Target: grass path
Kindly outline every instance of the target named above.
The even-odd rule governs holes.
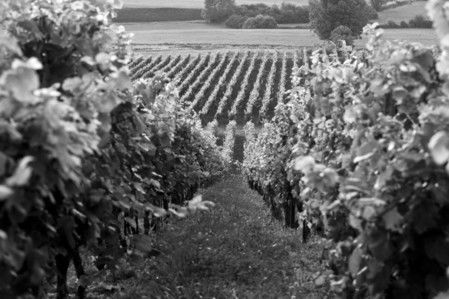
[[[302,244],[298,232],[284,229],[280,224],[272,220],[260,196],[248,188],[243,176],[238,175],[230,177],[209,189],[203,191],[203,199],[214,201],[216,205],[211,212],[202,213],[186,219],[173,221],[163,229],[156,239],[157,248],[162,254],[150,259],[139,259],[131,266],[135,273],[132,277],[114,283],[122,286],[121,292],[115,294],[115,298],[324,298],[325,290],[315,286],[313,282],[316,274],[322,267],[319,262],[322,251],[318,243]]]

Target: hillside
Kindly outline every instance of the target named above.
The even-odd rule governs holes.
[[[204,5],[204,0],[123,0],[125,7],[131,7],[154,8],[168,7],[177,8],[202,8]],[[308,5],[308,0],[237,0],[237,4],[246,4],[263,3],[269,5],[287,3],[291,3],[299,5]]]

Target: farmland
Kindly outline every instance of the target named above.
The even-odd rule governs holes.
[[[296,51],[226,51],[204,54],[182,56],[184,55],[153,56],[146,58],[140,57],[133,61],[130,66],[133,75],[133,79],[153,77],[157,72],[165,72],[170,79],[175,79],[181,100],[190,103],[190,107],[200,115],[203,125],[216,120],[220,126],[224,126],[231,120],[235,120],[238,126],[242,126],[249,120],[256,124],[260,124],[266,119],[270,119],[274,113],[274,108],[279,101],[285,99],[285,91],[291,88],[291,77],[293,69],[302,63],[302,52]]]
[[[0,268],[0,298],[351,298],[449,298],[449,14],[444,13],[449,0],[429,0],[427,20],[421,3],[381,12],[381,28],[404,28],[384,31],[370,21],[364,0],[323,0],[311,5],[309,18],[289,18],[297,11],[284,6],[278,23],[310,20],[310,24],[287,24],[291,28],[234,30],[193,19],[201,15],[200,0],[165,0],[129,1],[123,19],[139,16],[141,24],[112,21],[118,0],[4,0],[0,2],[0,141]],[[235,12],[242,13],[227,20],[226,26],[238,28],[276,28],[273,18],[243,11],[231,10],[233,2],[206,2],[205,19],[217,23]],[[144,23],[147,17],[161,21],[170,17],[177,21]],[[121,25],[135,33],[134,42]],[[388,3],[384,8],[406,3]],[[268,11],[277,17],[276,7]],[[406,23],[416,13],[421,15]]]
[[[389,21],[394,21],[398,23],[402,21],[408,21],[417,15],[426,15],[426,10],[425,6],[427,1],[417,1],[407,5],[401,6],[394,8],[389,9],[379,12],[379,19],[375,20],[382,24],[386,23]]]
[[[314,33],[308,29],[275,29],[271,30],[261,29],[246,30],[232,29],[228,29],[215,25],[211,25],[198,21],[190,22],[165,22],[143,23],[130,23],[124,24],[126,29],[134,34],[133,42],[136,48],[139,52],[153,55],[159,52],[168,53],[183,53],[187,54],[197,51],[209,51],[234,49],[286,49],[293,50],[299,47],[311,47],[316,46],[322,43]],[[435,32],[429,29],[386,29],[384,35],[386,39],[393,40],[407,40],[413,42],[420,42],[428,46],[436,44],[437,40]],[[366,40],[358,40],[355,45],[362,46],[365,44]]]

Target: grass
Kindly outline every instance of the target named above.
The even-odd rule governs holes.
[[[125,7],[154,8],[168,7],[175,8],[204,8],[204,0],[123,0]],[[239,4],[246,4],[263,3],[271,6],[271,5],[275,4],[280,5],[284,2],[287,3],[292,3],[298,5],[308,5],[308,0],[237,0],[236,3]]]
[[[290,298],[324,298],[327,288],[315,286],[314,280],[323,267],[320,262],[322,247],[315,242],[302,245],[300,235],[297,231],[285,229],[271,218],[259,195],[248,189],[242,176],[236,175],[228,178],[203,193],[204,199],[214,201],[216,205],[211,212],[199,214],[184,220],[173,221],[157,236],[156,243],[161,255],[154,258],[131,261],[131,268],[134,273],[113,281],[109,279],[105,285],[113,285],[116,290],[121,290],[113,294],[109,293],[106,297],[119,298]],[[95,297],[104,296],[98,286]]]
[[[214,27],[207,28],[168,30],[163,29],[159,30],[142,30],[141,26],[130,25],[125,26],[127,30],[135,34],[133,42],[137,44],[181,44],[185,45],[192,44],[206,44],[243,45],[269,45],[292,46],[299,47],[304,46],[308,46],[315,43],[319,43],[319,40],[314,33],[309,30],[279,29],[256,29],[252,30],[226,29]]]

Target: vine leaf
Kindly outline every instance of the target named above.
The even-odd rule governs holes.
[[[401,225],[403,220],[403,216],[398,212],[396,206],[394,209],[390,210],[383,215],[383,219],[385,224],[385,227],[389,230],[398,232],[402,232],[402,230]]]
[[[359,271],[362,260],[362,253],[363,253],[360,247],[358,247],[354,249],[350,257],[349,256],[349,261],[348,263],[349,269],[353,277],[355,277]]]
[[[3,185],[0,185],[0,201],[4,200],[11,196],[13,194],[13,190],[7,186]]]
[[[431,155],[436,164],[441,165],[445,164],[449,159],[449,137],[446,133],[441,131],[441,132],[436,133],[430,140],[428,145],[430,150]]]
[[[34,159],[30,156],[29,156],[22,158],[18,165],[14,173],[11,177],[6,180],[6,184],[9,186],[22,186],[28,183],[29,180],[31,176],[32,172],[31,168],[29,167],[29,163],[31,163]]]
[[[25,103],[36,103],[39,99],[33,95],[32,92],[39,88],[39,77],[33,69],[22,67],[18,67],[20,68],[10,70],[4,73],[0,80],[0,85],[4,85],[12,94],[17,101]]]
[[[301,171],[305,173],[310,172],[313,168],[315,164],[315,163],[314,159],[310,156],[303,156],[296,158],[296,159],[294,163],[294,169],[298,171]]]

